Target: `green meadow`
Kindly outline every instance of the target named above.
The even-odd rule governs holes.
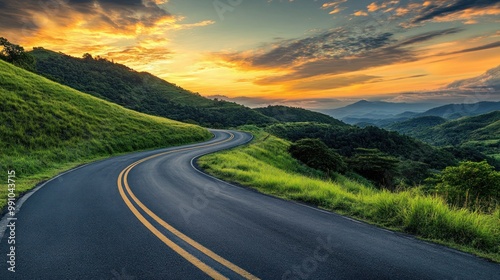
[[[334,179],[328,179],[318,171],[306,167],[290,156],[288,152],[289,142],[265,133],[257,128],[247,127],[255,136],[254,142],[246,146],[205,156],[199,160],[200,166],[213,175],[223,179],[256,189],[261,192],[277,196],[289,200],[295,200],[314,205],[327,210],[333,211],[397,231],[413,234],[421,238],[443,244],[500,262],[500,209],[496,209],[491,215],[450,207],[440,198],[423,194],[418,188],[399,192],[391,192],[372,187],[368,182],[351,179],[339,175]]]
[[[7,192],[6,184],[9,170],[16,170],[16,195],[21,194],[34,187],[38,183],[66,170],[84,163],[122,153],[190,143],[208,139],[212,136],[207,130],[198,126],[186,124],[159,117],[154,117],[133,111],[56,83],[0,60],[0,143],[0,172],[4,187],[0,188],[0,208],[5,207]]]

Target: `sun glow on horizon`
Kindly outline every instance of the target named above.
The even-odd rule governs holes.
[[[29,49],[38,46],[80,57],[86,52],[108,58],[139,71],[146,71],[192,91],[208,96],[217,95],[275,100],[392,97],[397,93],[433,90],[443,87],[456,80],[476,76],[500,64],[500,31],[499,27],[500,3],[458,6],[458,1],[446,5],[435,1],[317,1],[246,1],[233,6],[228,2],[225,10],[219,10],[210,3],[175,0],[165,1],[82,1],[78,4],[56,1],[46,6],[35,0],[23,2],[8,0],[0,13],[2,36]]]

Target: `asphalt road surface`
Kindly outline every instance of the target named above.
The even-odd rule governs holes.
[[[254,278],[269,279],[500,279],[500,265],[441,246],[420,241],[406,235],[392,232],[307,206],[267,196],[248,189],[228,184],[197,171],[192,164],[200,155],[248,143],[252,136],[241,132],[216,130],[213,140],[199,144],[120,156],[90,164],[65,174],[49,182],[28,198],[15,218],[15,273],[8,271],[10,246],[7,241],[10,234],[9,228],[0,243],[0,279],[250,279]]]

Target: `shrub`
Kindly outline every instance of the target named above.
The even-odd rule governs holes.
[[[347,170],[347,167],[341,156],[333,150],[328,148],[321,140],[317,139],[313,139],[305,138],[297,141],[290,146],[289,151],[293,157],[299,160],[308,166],[328,173],[334,172],[343,173]]]

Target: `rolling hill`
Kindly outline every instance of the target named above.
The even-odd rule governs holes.
[[[283,122],[315,122],[328,124],[340,126],[347,126],[344,123],[327,115],[318,112],[310,111],[305,109],[283,106],[267,106],[269,107],[258,108],[254,109],[262,114],[280,121]]]
[[[73,57],[41,48],[36,48],[29,53],[37,59],[35,69],[37,73],[54,81],[118,104],[130,109],[149,114],[209,127],[230,127],[248,124],[269,124],[277,121],[258,112],[238,104],[225,101],[208,99],[145,72],[137,72],[123,65],[115,63],[99,57],[93,58],[88,54],[83,58]]]
[[[412,136],[416,135],[429,128],[445,123],[447,120],[441,117],[433,116],[422,116],[424,117],[419,117],[391,124],[383,128],[390,130],[396,131],[402,134]]]
[[[449,153],[440,150],[427,144],[407,136],[375,127],[360,128],[353,126],[346,126],[342,127],[325,124],[305,123],[287,123],[285,124],[277,124],[267,127],[266,131],[276,136],[291,141],[295,141],[306,138],[316,138],[321,140],[329,147],[334,149],[341,155],[347,157],[353,157],[356,148],[363,148],[376,149],[402,160],[406,160],[422,162],[428,165],[432,168],[441,169],[447,166],[456,164],[457,160],[454,156]]]
[[[59,84],[0,60],[0,132],[0,172],[7,175],[7,170],[15,170],[17,178],[16,189],[18,194],[30,189],[39,181],[53,176],[59,172],[81,163],[114,154],[182,144],[208,139],[212,136],[207,130],[195,125],[186,124],[171,120],[147,115],[133,111]],[[0,208],[5,205],[7,188],[0,188]]]
[[[444,119],[437,117],[422,117],[391,125],[387,128],[414,137],[431,144],[439,146],[453,145],[454,146],[473,147],[486,154],[500,158],[500,111],[495,111],[477,116],[465,117],[454,120],[443,122]]]

